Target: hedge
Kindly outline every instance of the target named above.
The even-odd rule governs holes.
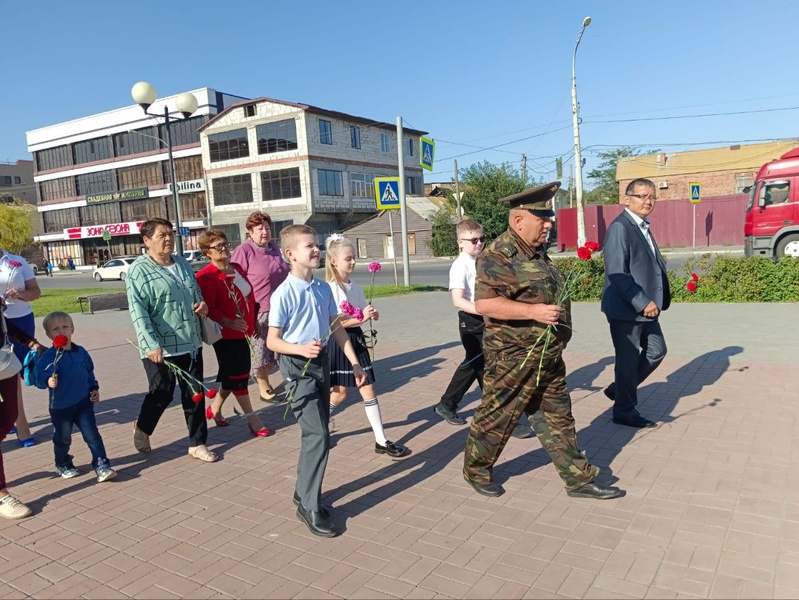
[[[706,254],[688,260],[677,269],[668,271],[673,302],[799,302],[799,259],[788,257],[775,261],[761,257],[730,257],[723,255]],[[604,261],[602,255],[596,255],[586,262],[575,257],[555,258],[555,263],[566,276],[574,269],[573,276],[578,283],[570,298],[574,301],[596,301],[600,300],[604,278]],[[691,272],[700,276],[696,291],[690,294],[685,285],[691,278]]]

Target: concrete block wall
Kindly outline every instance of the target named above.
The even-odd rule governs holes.
[[[653,175],[648,178],[654,182],[657,189],[657,196],[659,200],[674,200],[690,198],[690,183],[697,182],[702,184],[701,193],[703,197],[711,197],[732,195],[741,192],[737,188],[738,178],[748,178],[753,182],[758,170],[742,170],[740,171],[722,171],[702,173],[661,176]],[[624,195],[627,186],[631,179],[619,181],[620,198]],[[660,182],[668,182],[668,188],[659,188]]]

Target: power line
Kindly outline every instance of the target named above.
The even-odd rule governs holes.
[[[786,111],[799,110],[799,106],[795,107],[787,107],[742,111],[726,112],[710,113],[690,115],[674,115],[659,117],[651,117],[627,119],[591,120],[585,120],[582,122],[588,124],[607,123],[623,123],[630,122],[653,121],[700,118],[720,116],[732,116],[736,115]]]

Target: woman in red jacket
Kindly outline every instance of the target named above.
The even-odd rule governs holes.
[[[222,329],[222,339],[213,344],[219,367],[217,379],[221,387],[220,393],[206,410],[206,417],[220,427],[228,426],[228,422],[221,416],[221,407],[227,397],[233,393],[247,418],[250,431],[256,437],[267,437],[269,432],[253,409],[249,396],[248,383],[251,366],[250,339],[254,332],[256,311],[252,285],[241,268],[230,262],[230,246],[224,232],[218,229],[208,229],[199,236],[198,241],[201,250],[212,262],[197,274],[197,280],[208,309],[208,318],[218,323]]]

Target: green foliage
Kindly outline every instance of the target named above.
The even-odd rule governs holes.
[[[576,257],[567,257],[554,259],[555,264],[565,277],[576,283],[566,283],[571,291],[570,300],[575,301],[596,301],[600,299],[604,281],[604,261],[601,256],[596,255],[589,260],[582,260]]]
[[[508,228],[508,208],[506,204],[497,202],[502,198],[521,192],[528,187],[517,170],[508,163],[498,166],[486,162],[477,163],[459,171],[461,186],[464,191],[462,202],[464,214],[480,223],[483,227],[487,242],[495,238]]]
[[[14,254],[18,254],[33,243],[32,213],[35,214],[35,207],[16,199],[10,203],[0,203],[0,233],[2,233],[2,247]]]
[[[616,180],[616,174],[618,159],[625,157],[638,156],[642,153],[633,147],[622,147],[614,150],[597,153],[597,157],[602,160],[598,167],[588,173],[587,177],[594,185],[593,189],[584,194],[584,201],[589,204],[618,204],[620,201],[618,184]]]
[[[436,211],[431,218],[432,232],[432,237],[429,244],[434,256],[453,256],[458,254],[458,250],[456,229],[456,221],[453,209],[451,207],[445,206]]]

